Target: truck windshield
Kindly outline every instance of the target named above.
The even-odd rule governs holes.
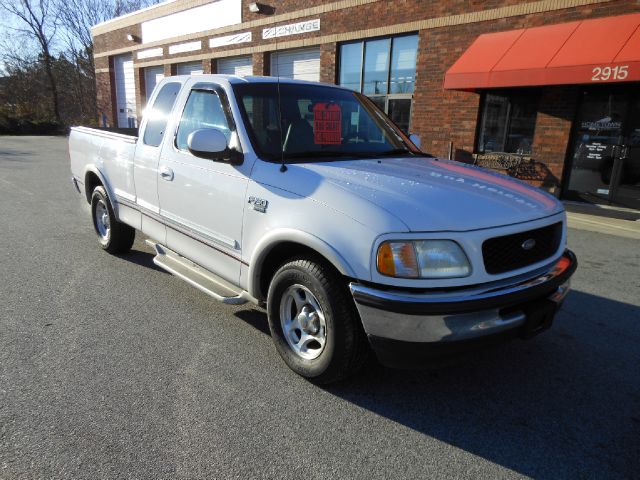
[[[367,98],[357,93],[342,89],[325,86],[273,82],[269,83],[250,83],[233,85],[233,89],[255,150],[264,159],[274,161],[306,161],[310,159],[359,158],[405,155],[424,156],[392,122]]]

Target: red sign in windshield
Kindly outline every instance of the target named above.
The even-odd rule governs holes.
[[[340,106],[334,103],[318,103],[313,107],[314,119],[314,143],[320,145],[341,144],[341,110]]]

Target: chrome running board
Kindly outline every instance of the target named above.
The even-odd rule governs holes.
[[[231,305],[241,305],[250,301],[257,303],[246,291],[241,290],[230,283],[164,246],[151,240],[147,239],[146,243],[154,249],[156,255],[153,260],[155,264],[168,272],[184,280],[208,295],[223,303]]]

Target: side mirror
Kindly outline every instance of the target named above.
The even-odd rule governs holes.
[[[228,148],[227,140],[225,136],[220,130],[212,128],[194,130],[187,138],[187,148],[194,156],[215,160],[219,160],[226,156]]]
[[[415,134],[410,134],[409,139],[419,150],[421,147],[421,139],[419,135]]]

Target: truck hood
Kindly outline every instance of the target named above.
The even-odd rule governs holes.
[[[287,189],[297,194],[309,196],[366,223],[365,212],[351,212],[348,199],[342,194],[348,192],[371,203],[395,216],[405,224],[410,231],[456,231],[473,230],[525,222],[556,214],[563,210],[562,204],[553,196],[520,181],[479,168],[451,161],[420,157],[416,158],[386,158],[378,160],[354,160],[291,165],[291,174],[299,173],[301,182],[288,181]],[[296,186],[306,183],[302,180],[310,175],[321,178],[334,188],[318,188],[314,193],[301,186],[299,193]]]

